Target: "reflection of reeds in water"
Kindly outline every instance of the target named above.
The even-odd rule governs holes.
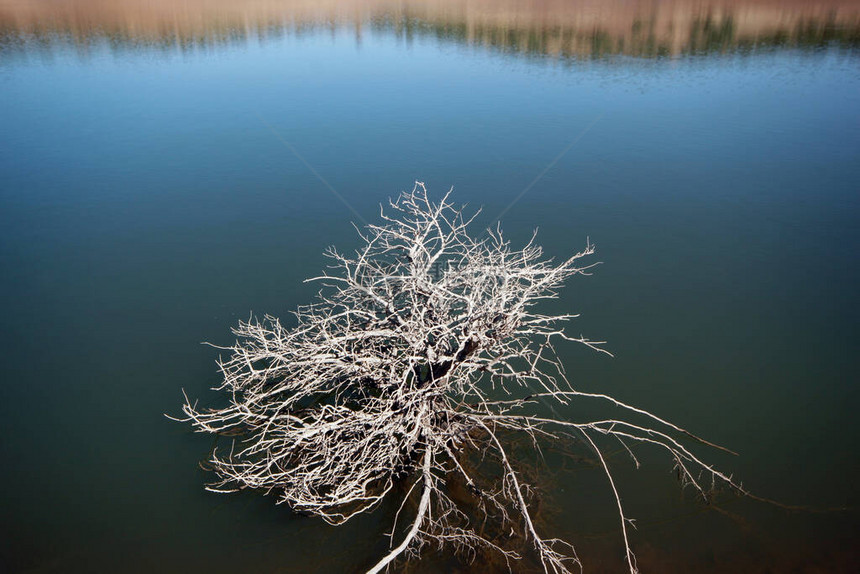
[[[319,1],[233,0],[190,0],[179,4],[171,0],[0,0],[0,36],[6,52],[64,40],[85,49],[92,44],[106,43],[115,49],[147,47],[178,50],[238,43],[325,28],[352,29],[358,38],[367,30],[395,34],[404,38],[427,37],[517,53],[566,57],[584,57],[620,54],[647,57],[692,53],[748,50],[764,47],[814,47],[831,44],[852,47],[860,46],[860,4],[855,0],[826,0],[821,2],[797,0],[659,0],[625,1],[621,0],[545,1],[485,0],[466,3],[449,0],[417,0],[405,3],[391,0]]]

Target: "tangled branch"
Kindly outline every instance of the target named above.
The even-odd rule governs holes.
[[[632,444],[647,443],[663,449],[673,460],[681,477],[705,497],[711,488],[702,481],[721,482],[742,491],[739,485],[695,456],[681,439],[698,438],[665,420],[606,396],[575,391],[569,383],[553,346],[559,341],[574,341],[606,354],[600,343],[566,334],[562,324],[576,315],[542,315],[537,303],[554,298],[565,280],[592,269],[582,261],[594,252],[592,244],[560,263],[544,259],[533,238],[521,249],[513,249],[497,227],[478,240],[467,235],[470,218],[444,198],[434,204],[421,182],[390,203],[391,215],[381,212],[381,223],[359,230],[363,246],[350,256],[329,248],[330,267],[325,274],[308,280],[322,284],[317,301],[294,312],[298,323],[288,330],[274,316],[240,323],[229,356],[218,363],[224,380],[218,388],[229,395],[229,405],[219,409],[199,409],[187,399],[182,411],[197,431],[242,437],[228,453],[213,452],[210,462],[219,480],[207,488],[219,493],[251,488],[274,493],[295,511],[315,515],[336,526],[374,508],[401,485],[408,486],[394,524],[417,497],[418,505],[401,539],[393,526],[390,551],[368,572],[382,572],[398,559],[417,557],[425,544],[449,545],[471,556],[481,547],[499,553],[509,565],[522,557],[485,528],[478,528],[475,515],[492,516],[498,530],[518,532],[527,540],[547,573],[566,573],[581,566],[573,546],[561,540],[545,538],[535,527],[528,501],[530,488],[513,464],[500,432],[517,431],[536,439],[572,430],[597,457],[615,497],[630,573],[638,571],[628,538],[629,520],[604,455],[595,439],[602,435],[619,440],[634,459]],[[620,419],[574,422],[531,415],[527,409],[539,400],[566,404],[576,400],[602,401],[650,423],[640,425]],[[491,460],[498,472],[485,475],[467,461],[477,453]],[[469,508],[449,493],[454,480],[465,485],[472,500]]]

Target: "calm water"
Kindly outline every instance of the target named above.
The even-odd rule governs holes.
[[[0,3],[0,426],[1,442],[0,570],[14,572],[359,572],[381,554],[392,513],[388,507],[339,529],[299,517],[259,495],[216,496],[202,491],[207,474],[196,467],[213,443],[162,416],[179,410],[181,390],[210,401],[217,353],[199,342],[230,343],[229,327],[252,312],[283,315],[312,296],[313,288],[300,282],[326,264],[320,252],[331,243],[345,249],[358,245],[349,222],[374,221],[379,203],[422,180],[438,195],[453,186],[455,200],[484,208],[484,224],[501,214],[508,235],[523,239],[536,226],[549,253],[567,254],[592,240],[603,263],[592,278],[576,278],[557,307],[583,313],[573,331],[609,341],[614,360],[573,348],[563,351],[575,384],[641,405],[741,454],[737,458],[704,453],[761,496],[819,508],[848,507],[847,512],[790,512],[730,497],[710,509],[680,493],[667,460],[646,451],[639,473],[619,453],[612,458],[630,514],[639,520],[632,544],[644,572],[852,572],[858,566],[860,344],[860,61],[857,4],[842,2],[814,11],[797,2],[730,3],[738,12],[709,12],[698,4],[678,2],[673,13],[624,1],[582,13],[555,3],[503,18],[487,2],[464,12],[450,2],[419,2],[411,14],[397,3],[362,3],[345,13],[249,1],[246,12],[213,2],[175,14],[168,5],[88,3]],[[623,555],[609,491],[593,468],[550,457],[541,516],[546,530],[576,543],[588,572],[622,572]],[[430,552],[416,571],[466,570],[446,555]]]

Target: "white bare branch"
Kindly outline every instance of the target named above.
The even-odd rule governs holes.
[[[431,201],[422,182],[399,196],[378,223],[358,231],[363,245],[351,256],[329,248],[330,267],[312,280],[322,285],[316,302],[296,309],[296,326],[287,329],[274,316],[240,322],[234,330],[237,340],[218,363],[223,379],[218,388],[230,399],[224,408],[202,409],[185,397],[184,417],[197,431],[235,437],[229,452],[214,451],[209,462],[219,479],[208,489],[224,493],[249,488],[273,493],[295,511],[315,515],[334,525],[375,508],[384,498],[405,490],[391,533],[393,549],[368,571],[378,573],[405,559],[417,557],[426,543],[452,547],[473,560],[479,548],[498,553],[509,566],[521,556],[480,525],[492,514],[495,532],[518,533],[527,540],[547,573],[566,573],[581,566],[573,547],[562,540],[541,537],[528,504],[530,491],[504,443],[504,433],[523,432],[535,443],[575,430],[597,457],[615,497],[630,573],[637,571],[620,494],[598,440],[600,434],[619,441],[638,465],[630,444],[654,444],[670,456],[684,481],[706,496],[702,476],[745,493],[731,478],[708,465],[680,441],[685,438],[716,447],[664,419],[605,395],[573,390],[554,348],[559,341],[574,341],[604,353],[602,343],[566,334],[563,327],[575,314],[549,315],[539,312],[539,302],[556,298],[558,289],[573,275],[587,275],[595,264],[582,261],[595,252],[592,244],[559,263],[544,258],[534,236],[522,249],[514,249],[498,227],[475,239],[466,232],[473,218],[449,202],[450,191],[438,202]],[[548,418],[523,410],[548,401],[561,403],[601,400],[646,423],[612,419],[576,422]],[[467,506],[450,492],[453,483],[462,484],[473,500]],[[396,527],[401,515],[415,513],[404,533]],[[482,474],[480,464],[495,464],[496,473]],[[410,496],[420,491],[417,509]]]

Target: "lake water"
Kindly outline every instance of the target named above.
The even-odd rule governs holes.
[[[202,491],[208,474],[197,467],[213,442],[162,416],[179,413],[182,391],[212,402],[217,352],[199,342],[229,344],[231,326],[252,313],[282,315],[313,297],[314,288],[301,282],[324,267],[323,248],[358,246],[351,222],[375,221],[379,204],[420,180],[437,196],[454,186],[453,200],[484,209],[478,229],[500,215],[507,234],[522,241],[535,227],[547,252],[560,257],[594,241],[602,264],[592,277],[574,279],[556,307],[582,313],[571,331],[607,342],[614,359],[573,348],[562,351],[574,384],[638,404],[740,454],[701,453],[756,493],[780,502],[843,511],[795,512],[728,496],[709,508],[679,489],[668,460],[646,450],[637,473],[620,452],[611,458],[630,515],[639,520],[631,541],[643,572],[855,572],[860,561],[860,426],[856,421],[860,391],[860,9],[856,2],[546,2],[286,3],[268,2],[0,2],[0,7],[0,452],[1,456],[0,570],[8,572],[361,572],[383,553],[393,509],[385,508],[338,529],[295,515],[258,494],[219,496]],[[551,457],[542,504],[545,531],[574,542],[588,572],[623,572],[623,552],[610,492],[594,468]],[[414,572],[470,571],[444,553],[430,551]]]

